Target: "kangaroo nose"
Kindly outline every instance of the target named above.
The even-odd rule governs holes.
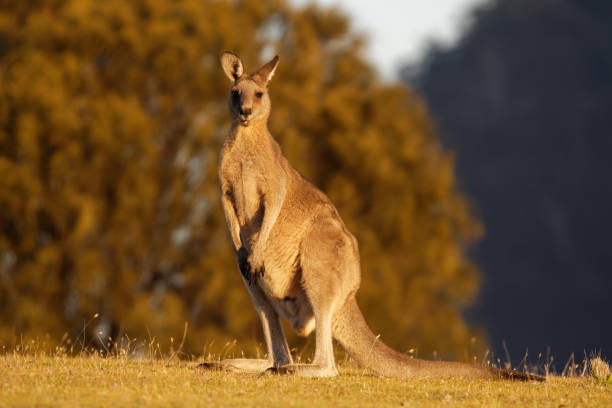
[[[250,108],[241,108],[240,110],[240,114],[247,117],[252,114],[252,109]]]

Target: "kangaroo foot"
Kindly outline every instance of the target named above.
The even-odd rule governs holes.
[[[213,371],[219,371],[224,370],[224,366],[218,362],[203,362],[198,365],[197,368],[204,371],[206,370]]]
[[[197,368],[204,371],[224,371],[240,373],[259,373],[268,369],[272,364],[270,361],[262,359],[229,359],[213,362],[205,362],[198,365]]]
[[[290,375],[295,375],[305,377],[334,377],[340,375],[335,367],[323,367],[317,364],[291,364],[280,366],[268,368],[263,374]]]

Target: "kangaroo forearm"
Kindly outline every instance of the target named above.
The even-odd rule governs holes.
[[[228,216],[227,220],[233,247],[234,247],[234,251],[237,251],[243,246],[240,237],[240,229],[236,220],[234,219],[230,219]]]
[[[280,205],[275,207],[270,208],[266,208],[266,214],[262,222],[262,225],[256,243],[253,248],[259,250],[264,250],[266,246],[270,233],[274,224],[278,218],[280,211]]]
[[[275,194],[271,194],[268,196],[264,196],[264,215],[256,243],[253,248],[261,251],[265,250],[268,239],[272,229],[278,218],[281,209],[285,194],[284,185],[283,181]]]
[[[227,198],[224,197],[222,200],[223,207],[231,237],[232,243],[235,251],[239,250],[243,245],[240,236],[240,227],[235,213],[231,201]]]

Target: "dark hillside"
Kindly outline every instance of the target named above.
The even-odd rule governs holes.
[[[487,232],[475,255],[485,271],[485,280],[479,303],[472,318],[488,327],[492,343],[499,355],[503,338],[507,341],[515,364],[529,346],[531,359],[550,346],[560,366],[572,351],[582,355],[584,349],[601,348],[610,355],[612,348],[612,174],[612,2],[605,0],[549,0],[545,1],[501,0],[490,2],[474,12],[472,23],[457,47],[447,50],[433,47],[416,75],[413,67],[404,71],[404,78],[419,89],[441,127],[441,135],[446,146],[456,151],[460,183],[476,203]]]

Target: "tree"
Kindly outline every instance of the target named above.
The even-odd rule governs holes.
[[[401,85],[382,85],[360,52],[363,40],[351,32],[348,20],[336,11],[316,8],[293,9],[283,1],[201,1],[40,0],[2,6],[0,13],[0,222],[2,226],[0,290],[1,342],[9,343],[15,334],[60,339],[65,332],[76,338],[95,313],[101,313],[84,332],[91,342],[127,335],[141,339],[151,335],[165,344],[182,334],[184,321],[191,323],[184,350],[193,353],[219,349],[229,339],[240,339],[240,346],[252,351],[260,327],[236,268],[221,207],[216,177],[217,154],[230,123],[226,105],[228,84],[217,62],[222,49],[236,50],[252,68],[275,51],[281,55],[281,65],[271,85],[273,106],[270,126],[292,164],[330,196],[361,245],[364,278],[359,298],[374,329],[383,333],[386,341],[404,350],[418,346],[423,356],[434,350],[448,354],[464,351],[473,333],[464,322],[459,308],[469,302],[477,287],[477,271],[464,255],[463,246],[478,235],[479,224],[470,216],[466,202],[454,185],[452,156],[441,151],[421,100]]]

